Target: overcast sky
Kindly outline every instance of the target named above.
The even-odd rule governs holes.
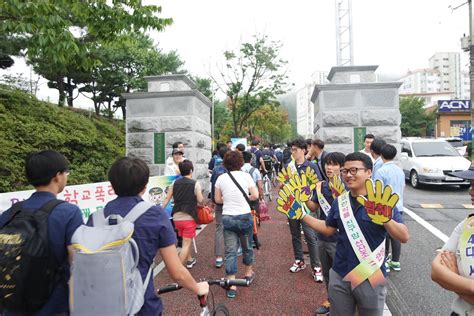
[[[274,0],[172,0],[150,1],[146,3],[162,5],[162,17],[172,17],[175,22],[163,32],[151,34],[163,51],[176,50],[185,62],[185,68],[194,74],[204,77],[208,75],[222,59],[222,51],[238,48],[240,43],[250,39],[253,34],[259,33],[268,35],[270,39],[282,41],[281,57],[289,61],[290,78],[297,89],[307,82],[314,71],[321,70],[329,71],[336,62],[335,0],[296,0],[292,1]],[[468,8],[466,4],[452,13],[450,6],[455,7],[462,4],[465,0],[352,0],[354,65],[379,65],[378,74],[398,77],[408,70],[428,67],[428,59],[437,51],[453,51],[460,52],[460,39],[463,33],[468,33]],[[52,100],[57,99],[57,90],[50,92],[43,88],[40,98],[50,95]],[[20,62],[10,72],[25,72],[29,77],[29,71]],[[463,58],[466,68],[467,58]]]

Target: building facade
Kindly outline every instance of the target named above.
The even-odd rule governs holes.
[[[297,91],[296,98],[296,113],[297,133],[301,136],[307,138],[311,137],[314,133],[314,105],[311,101],[311,98],[315,85],[323,85],[329,83],[327,77],[329,72],[321,71],[317,71],[312,74],[310,82],[306,83],[303,88]]]

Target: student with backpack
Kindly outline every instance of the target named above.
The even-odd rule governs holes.
[[[53,150],[46,150],[28,155],[26,162],[26,177],[29,183],[34,186],[36,191],[27,200],[15,204],[0,216],[0,287],[0,310],[4,309],[5,315],[47,315],[68,314],[68,298],[69,259],[72,255],[71,238],[75,230],[84,223],[80,209],[75,205],[56,199],[57,194],[63,191],[68,179],[69,171],[69,163],[63,155]]]
[[[73,299],[77,308],[86,308],[82,310],[81,315],[111,314],[118,315],[117,312],[105,312],[111,308],[122,307],[118,298],[113,299],[110,303],[112,292],[131,293],[125,301],[126,312],[121,312],[120,315],[161,315],[163,308],[160,298],[156,295],[153,283],[152,270],[154,259],[158,250],[172,279],[198,295],[208,295],[208,285],[205,281],[197,283],[188,271],[181,263],[176,250],[176,237],[172,226],[167,214],[160,206],[149,204],[143,201],[142,196],[146,189],[149,177],[149,169],[146,163],[139,158],[125,157],[116,161],[111,167],[108,174],[109,180],[115,192],[118,197],[108,203],[102,211],[97,211],[89,220],[83,234],[78,232],[89,245],[98,247],[99,237],[108,237],[110,242],[101,248],[109,251],[114,249],[111,245],[124,244],[123,241],[133,249],[138,250],[138,279],[133,275],[127,275],[126,282],[112,283],[108,280],[118,279],[116,274],[101,272],[113,270],[111,251],[95,252],[95,256],[99,258],[101,254],[110,256],[108,261],[98,259],[95,266],[84,266],[90,273],[94,273],[94,277],[89,276],[89,281],[82,278],[74,278],[71,282],[75,287],[77,282],[90,281],[94,286],[88,285],[89,303],[85,299],[81,302],[81,291],[76,290]],[[119,252],[125,265],[131,260],[136,260],[136,254],[131,257],[126,254],[128,248],[122,248]],[[76,259],[88,256],[79,250],[75,255],[73,274],[75,269],[80,271],[80,263]],[[120,225],[125,238],[112,240],[114,229]],[[125,274],[133,273],[125,266]],[[76,249],[84,249],[85,245],[78,245]],[[124,291],[120,290],[131,285],[131,289]],[[91,293],[94,289],[97,293],[97,298]],[[128,230],[131,226],[131,239]]]

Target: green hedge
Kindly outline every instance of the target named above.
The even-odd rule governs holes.
[[[26,180],[24,173],[24,162],[28,153],[47,149],[54,149],[64,154],[71,163],[71,173],[68,184],[81,184],[94,182],[107,181],[107,170],[116,158],[125,154],[125,137],[124,122],[116,120],[112,121],[96,116],[88,111],[76,109],[62,108],[49,103],[40,101],[31,95],[0,84],[0,192],[7,192],[27,189],[31,189]]]

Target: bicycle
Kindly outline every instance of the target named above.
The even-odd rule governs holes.
[[[212,300],[212,304],[209,304],[206,296],[198,296],[199,301],[201,309],[200,316],[228,315],[230,315],[230,311],[225,305],[221,304],[215,304],[213,294],[210,288],[209,293]],[[222,288],[226,290],[230,289],[231,286],[250,286],[250,281],[246,279],[230,279],[223,278],[219,279],[205,279],[199,281],[206,281],[210,285],[218,285]],[[179,290],[183,288],[176,283],[172,283],[156,290],[156,292],[158,295]]]

